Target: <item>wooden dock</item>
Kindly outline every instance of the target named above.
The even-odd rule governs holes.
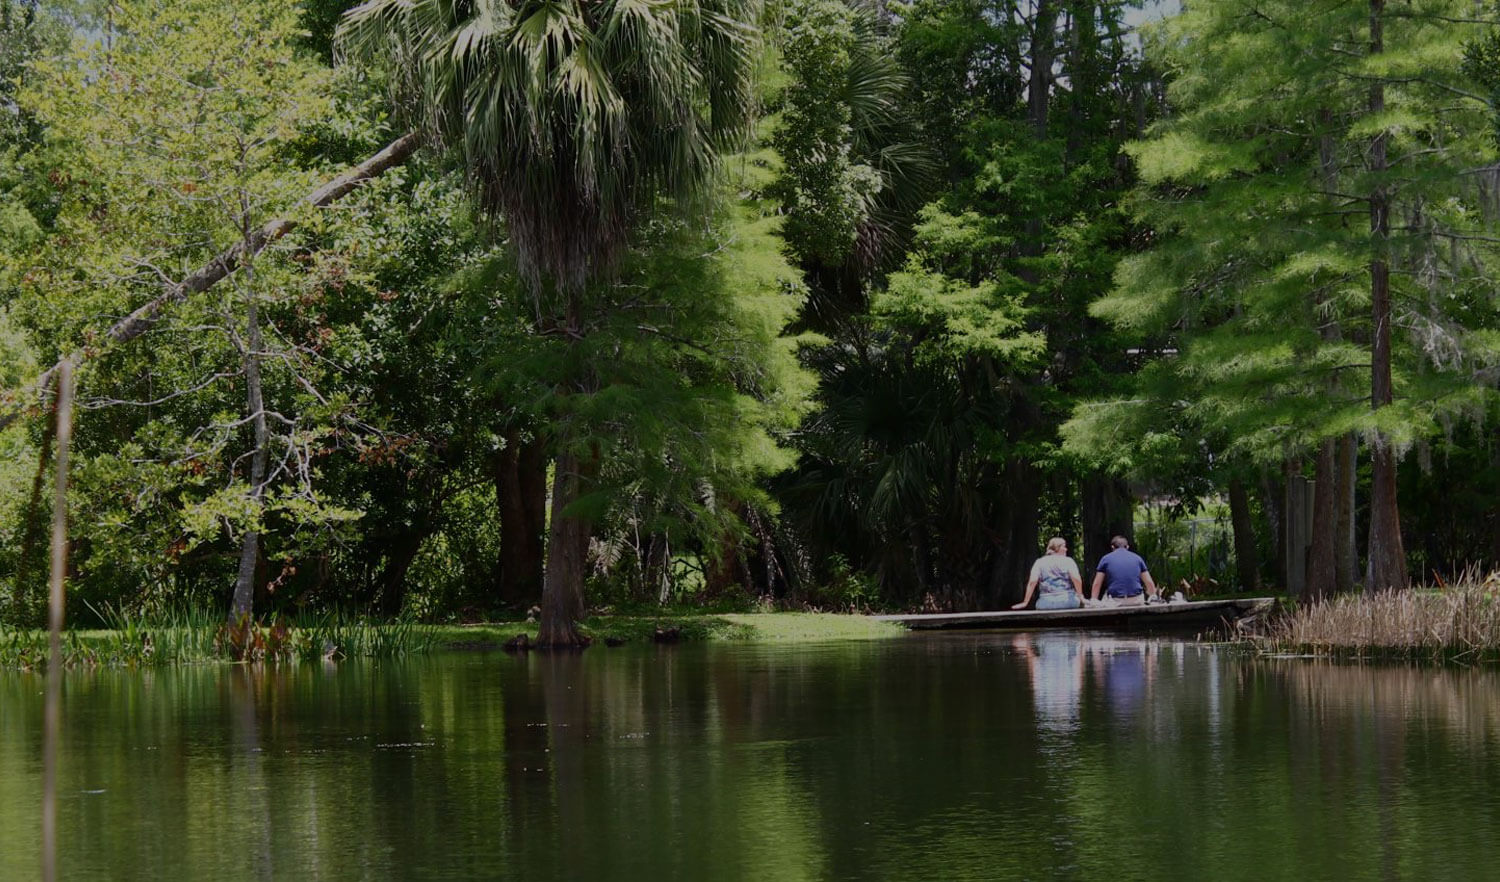
[[[1261,598],[1174,602],[1137,606],[1099,606],[1073,610],[1050,611],[1038,610],[1007,610],[958,613],[880,615],[871,618],[902,623],[913,630],[982,628],[1011,629],[1091,629],[1095,628],[1168,629],[1208,626],[1221,622],[1230,622],[1247,615],[1269,609],[1275,604],[1275,598]]]

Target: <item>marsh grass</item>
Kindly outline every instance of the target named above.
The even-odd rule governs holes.
[[[288,662],[326,658],[387,658],[454,649],[498,649],[505,641],[521,633],[536,637],[536,623],[524,622],[453,626],[419,624],[405,621],[386,623],[343,611],[228,625],[217,611],[184,607],[144,616],[113,608],[91,609],[106,628],[64,632],[64,663],[71,667],[139,667],[233,661]],[[904,635],[903,627],[857,615],[785,612],[756,614],[690,615],[681,614],[592,616],[584,622],[585,631],[598,642],[652,643],[661,631],[672,631],[672,641],[808,642],[881,639]],[[44,631],[0,628],[0,668],[37,670],[46,666],[47,636]]]
[[[299,658],[348,657],[389,658],[432,651],[437,645],[437,632],[433,627],[406,621],[375,623],[367,618],[335,610],[316,617],[300,619],[292,628],[297,637],[295,651]]]
[[[228,625],[217,611],[188,607],[172,608],[145,615],[110,607],[90,609],[106,627],[94,630],[72,630],[64,633],[63,658],[67,667],[139,667],[231,661],[286,662],[325,658],[390,658],[431,651],[437,642],[432,628],[410,622],[380,623],[344,611],[287,619],[278,616],[265,623],[248,621]],[[35,670],[45,667],[48,641],[45,631],[0,628],[0,668]]]
[[[1262,651],[1339,657],[1471,663],[1500,660],[1500,572],[1482,580],[1473,577],[1439,588],[1347,595],[1317,604],[1302,606],[1270,623],[1265,634],[1251,638]]]

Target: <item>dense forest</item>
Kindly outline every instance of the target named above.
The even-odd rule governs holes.
[[[337,607],[419,619],[480,619],[541,607],[543,643],[573,643],[585,608],[678,604],[973,609],[1015,603],[1048,536],[1066,536],[1086,567],[1125,532],[1165,571],[1227,590],[1285,588],[1306,599],[1444,580],[1500,563],[1500,397],[1500,117],[1500,11],[1455,1],[1195,0],[1183,10],[1102,0],[240,0],[0,0],[0,621],[36,624],[44,611],[56,362],[78,369],[70,493],[74,615],[192,603],[244,614]],[[1212,550],[1146,540],[1146,512],[1163,538],[1174,524],[1223,524]]]

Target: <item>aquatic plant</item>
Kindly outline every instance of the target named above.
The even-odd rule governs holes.
[[[434,629],[411,622],[382,623],[338,610],[299,620],[278,616],[264,623],[245,618],[228,624],[213,610],[185,606],[144,613],[108,606],[90,609],[107,627],[100,630],[75,630],[64,633],[63,660],[68,667],[128,667],[232,661],[277,663],[326,658],[389,658],[430,651],[436,642]],[[0,667],[31,670],[45,667],[49,642],[45,631],[0,628]]]
[[[1251,638],[1263,651],[1300,653],[1332,656],[1419,659],[1464,662],[1500,659],[1500,572],[1481,580],[1472,576],[1452,584],[1435,588],[1346,595],[1298,608],[1271,622],[1265,634]]]

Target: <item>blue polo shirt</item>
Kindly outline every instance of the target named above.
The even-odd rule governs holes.
[[[1127,548],[1113,550],[1101,558],[1095,571],[1105,574],[1106,595],[1114,597],[1128,597],[1139,595],[1144,590],[1140,575],[1148,571],[1146,563],[1139,555]]]

